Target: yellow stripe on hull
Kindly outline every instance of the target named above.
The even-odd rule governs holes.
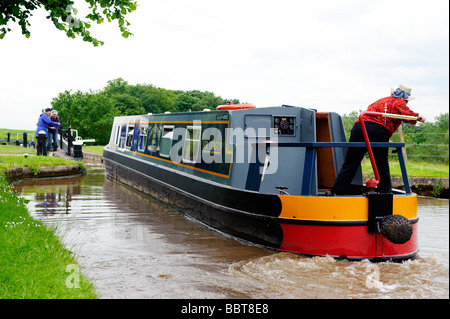
[[[278,218],[298,220],[325,221],[367,221],[368,217],[368,203],[369,201],[367,197],[353,196],[344,197],[338,196],[331,196],[327,197],[321,196],[298,196],[278,195],[282,203],[282,211]],[[417,217],[417,194],[409,195],[394,195],[393,202],[393,215],[401,215],[408,219],[413,219]]]

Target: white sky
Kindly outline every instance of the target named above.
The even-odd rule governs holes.
[[[26,39],[17,26],[0,41],[0,128],[35,129],[37,120],[42,108],[50,107],[51,100],[65,90],[80,91],[100,90],[107,85],[107,81],[120,77],[132,84],[150,84],[167,89],[210,91],[223,98],[237,98],[242,102],[253,103],[259,107],[286,104],[345,114],[364,109],[375,100],[390,95],[390,88],[402,84],[412,87],[416,99],[407,106],[430,119],[449,110],[449,0],[324,0],[320,1],[292,0],[267,1],[263,0],[138,0],[138,10],[128,15],[130,30],[136,35],[123,39],[115,22],[91,26],[92,35],[106,42],[103,47],[94,47],[80,38],[70,39],[47,19],[42,9],[35,13],[31,21],[31,37]],[[75,0],[75,7],[80,11],[78,17],[84,20],[83,0]]]

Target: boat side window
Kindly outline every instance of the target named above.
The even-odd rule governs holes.
[[[174,126],[164,126],[163,128],[163,132],[161,140],[160,155],[161,156],[165,157],[169,157],[170,155],[170,151],[172,146],[173,134]]]
[[[134,123],[129,123],[127,129],[126,144],[126,148],[130,148],[132,143],[134,131]]]
[[[120,137],[120,133],[121,129],[120,125],[119,125],[115,127],[116,131],[115,140],[114,144],[118,146],[119,145]]]
[[[201,130],[201,126],[188,126],[186,130],[185,137],[183,152],[183,161],[189,163],[196,163],[198,158],[200,146]]]
[[[116,142],[116,137],[117,127],[113,125],[112,127],[112,131],[110,137],[110,143],[108,143],[114,145],[118,144]]]
[[[143,125],[142,127],[141,125],[140,132],[138,146],[138,150],[140,151],[144,151],[145,149],[147,138],[147,125]]]
[[[159,151],[160,147],[161,140],[162,128],[161,127],[157,125],[153,125],[150,129],[150,126],[147,131],[148,131],[148,138],[147,136],[148,143],[147,148],[148,152],[153,153]]]
[[[126,137],[126,133],[127,125],[126,123],[122,125],[121,126],[119,130],[120,132],[120,138],[118,147],[120,148],[124,148],[125,147]]]

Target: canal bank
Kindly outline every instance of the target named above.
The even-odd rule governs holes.
[[[408,179],[413,192],[423,196],[427,196],[439,198],[444,198],[449,199],[449,178],[442,178],[420,177],[409,177]],[[404,189],[403,179],[398,177],[391,178],[393,188]]]
[[[77,162],[69,158],[63,158],[48,156],[39,156],[24,154],[0,154],[0,174],[4,175],[4,176],[9,183],[27,179],[46,178],[51,178],[86,174],[86,170],[82,162]]]
[[[83,152],[83,157],[82,161],[87,163],[96,164],[103,164],[103,156],[100,154],[93,153],[87,152]]]
[[[424,196],[449,199],[449,177],[407,177],[411,188],[411,191],[419,195]],[[404,190],[404,183],[402,177],[391,177],[392,188],[400,190]],[[373,176],[368,175],[364,175],[364,181],[368,180],[373,179]]]
[[[73,164],[69,165],[61,165],[53,167],[40,167],[37,171],[26,167],[14,167],[10,169],[4,173],[6,178],[10,182],[15,182],[27,179],[42,178],[51,178],[73,176],[80,175],[84,174],[84,167],[77,164]]]
[[[62,243],[54,227],[49,227],[31,216],[26,206],[27,201],[17,194],[11,183],[23,180],[40,178],[44,177],[48,179],[57,176],[72,175],[82,175],[85,171],[84,166],[61,160],[46,157],[26,156],[14,156],[0,155],[0,270],[0,299],[64,299],[97,298],[93,284],[85,278],[72,251],[68,250]]]

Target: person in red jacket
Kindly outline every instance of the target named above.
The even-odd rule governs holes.
[[[367,115],[363,117],[368,136],[371,142],[389,142],[390,137],[393,135],[403,121],[413,124],[420,122],[425,122],[426,118],[414,112],[407,107],[407,103],[415,98],[411,96],[411,88],[407,87],[403,85],[399,85],[397,89],[391,89],[391,96],[380,99],[368,106],[367,111],[373,112],[397,114],[417,117],[417,121],[405,120]],[[343,195],[352,193],[351,183],[362,160],[367,152],[367,148],[348,148],[344,163],[330,192],[337,195]],[[391,180],[388,159],[388,148],[373,148],[373,153],[378,170],[380,181],[377,187],[379,193],[392,193]],[[365,142],[358,119],[355,123],[351,131],[350,142]]]

